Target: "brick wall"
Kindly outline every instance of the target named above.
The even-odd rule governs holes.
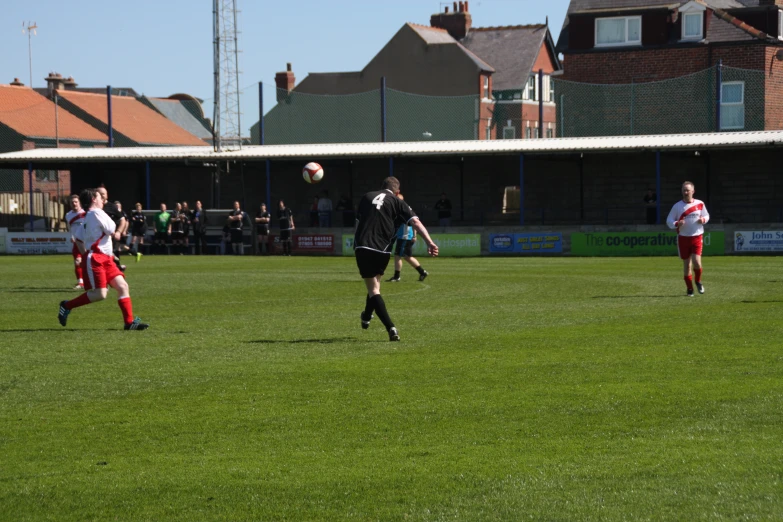
[[[776,47],[770,46],[766,48],[765,59],[766,68],[765,73],[765,129],[769,130],[778,129],[783,129],[783,61],[779,60],[775,57],[776,53],[783,49],[782,47]]]
[[[53,180],[48,179],[50,176],[43,180],[37,178],[38,175],[43,175],[43,170],[50,171],[54,169],[36,169],[34,163],[33,178],[33,190],[47,194],[52,200],[66,198],[71,194],[71,174],[69,170],[57,170],[57,179]],[[23,176],[23,192],[30,192],[30,187],[29,183],[30,177],[28,171],[24,169]],[[22,143],[22,150],[31,150],[37,148],[35,142],[25,139]],[[79,148],[78,144],[61,143],[58,148]]]

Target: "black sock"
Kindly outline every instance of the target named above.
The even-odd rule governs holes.
[[[364,316],[366,318],[370,317],[373,311],[374,307],[373,308],[374,303],[371,299],[369,293],[366,297],[366,301],[365,305]]]
[[[388,330],[394,326],[394,325],[390,318],[386,309],[384,300],[380,294],[377,294],[373,296],[372,295],[371,300],[374,304],[373,306],[378,317],[387,329]]]
[[[399,279],[400,277],[400,271],[396,271],[395,269],[394,275],[394,279]]]
[[[422,275],[424,274],[424,270],[422,266],[420,265],[416,267],[415,268],[420,275]]]

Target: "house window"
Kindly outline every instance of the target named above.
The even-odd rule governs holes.
[[[489,94],[489,77],[487,76],[483,76],[483,90],[482,97],[486,99],[490,97]]]
[[[778,38],[782,40],[783,40],[783,10],[779,10],[778,13]]]
[[[485,132],[485,140],[490,140],[492,139],[491,134],[491,120],[487,120]]]
[[[702,39],[703,31],[703,14],[701,11],[696,13],[684,13],[682,20],[682,40],[698,40]]]
[[[720,129],[744,129],[744,82],[740,81],[738,82],[724,82],[721,86],[721,106]]]
[[[550,127],[547,128],[546,133],[546,137],[549,138],[553,138],[553,129],[551,128],[551,124]]]
[[[531,74],[528,79],[523,95],[523,100],[531,100],[536,101],[538,100],[537,83],[537,74]]]
[[[601,46],[626,45],[641,45],[641,16],[633,17],[597,18],[595,24],[595,46]]]
[[[550,75],[549,80],[549,90],[548,101],[550,102],[554,102],[555,100],[555,85],[554,80]]]
[[[36,169],[35,174],[36,181],[42,182],[51,181],[57,181],[58,177],[58,171],[54,170],[46,170]]]
[[[531,127],[527,126],[525,130],[525,138],[527,139],[531,139],[532,137],[532,131]]]
[[[503,129],[503,139],[515,139],[516,137],[515,132],[515,128],[513,127],[507,127]]]

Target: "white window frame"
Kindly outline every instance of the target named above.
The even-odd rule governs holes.
[[[491,134],[491,119],[488,119],[486,123],[485,136],[485,140],[490,140],[492,139]]]
[[[596,18],[594,24],[594,47],[607,47],[630,46],[638,45],[639,47],[642,43],[642,19],[641,14],[637,16],[619,17],[610,17]],[[599,21],[606,20],[617,20],[621,19],[625,21],[625,39],[623,42],[611,43],[598,43],[598,27]],[[639,21],[639,41],[629,41],[628,36],[628,22],[635,19]]]
[[[534,101],[538,101],[538,73],[531,73],[528,78],[527,82],[525,86],[522,98],[524,100]],[[531,94],[531,89],[532,91],[532,97]]]
[[[482,85],[483,85],[483,89],[482,96],[485,100],[490,98],[489,83],[489,77],[488,75],[484,75],[482,76],[483,80]]]
[[[529,125],[529,121],[528,124],[525,129],[525,139],[532,139],[532,131],[530,126]]]
[[[779,8],[778,13],[778,39],[783,40],[783,8]]]
[[[745,82],[743,81],[732,81],[730,82],[723,82],[721,86],[721,113],[720,130],[736,130],[745,128],[744,106]],[[741,126],[728,126],[724,125],[724,120],[723,116],[725,107],[735,107],[738,106],[743,106],[743,121]],[[723,101],[723,95],[722,88],[728,85],[742,85],[742,98],[740,102],[735,102],[727,103]]]
[[[554,79],[551,75],[549,76],[548,77],[548,82],[549,88],[547,101],[550,102],[554,102],[555,100],[555,86]]]
[[[683,12],[681,20],[681,40],[686,41],[698,41],[703,39],[703,25],[704,23],[703,12]],[[686,35],[686,24],[685,19],[690,16],[699,16],[699,33],[695,35]]]

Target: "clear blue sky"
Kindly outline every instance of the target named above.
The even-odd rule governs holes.
[[[81,87],[131,87],[143,95],[164,97],[182,91],[205,100],[205,114],[211,118],[213,93],[212,0],[135,0],[129,3],[103,0],[10,0],[4,3],[0,26],[0,83],[10,83],[16,76],[27,86],[30,82],[27,35],[22,33],[23,22],[37,22],[37,35],[32,37],[32,79],[34,87],[45,87],[44,78],[52,71],[74,78]],[[239,18],[240,75],[242,126],[245,133],[258,118],[258,81],[264,82],[265,110],[269,110],[274,99],[274,75],[291,61],[298,83],[310,72],[340,72],[361,70],[407,21],[427,25],[431,16],[453,2],[412,0],[291,0],[280,2],[268,0],[238,0]],[[548,15],[553,38],[557,39],[568,5],[568,0],[473,0],[468,3],[475,27],[543,23]]]

